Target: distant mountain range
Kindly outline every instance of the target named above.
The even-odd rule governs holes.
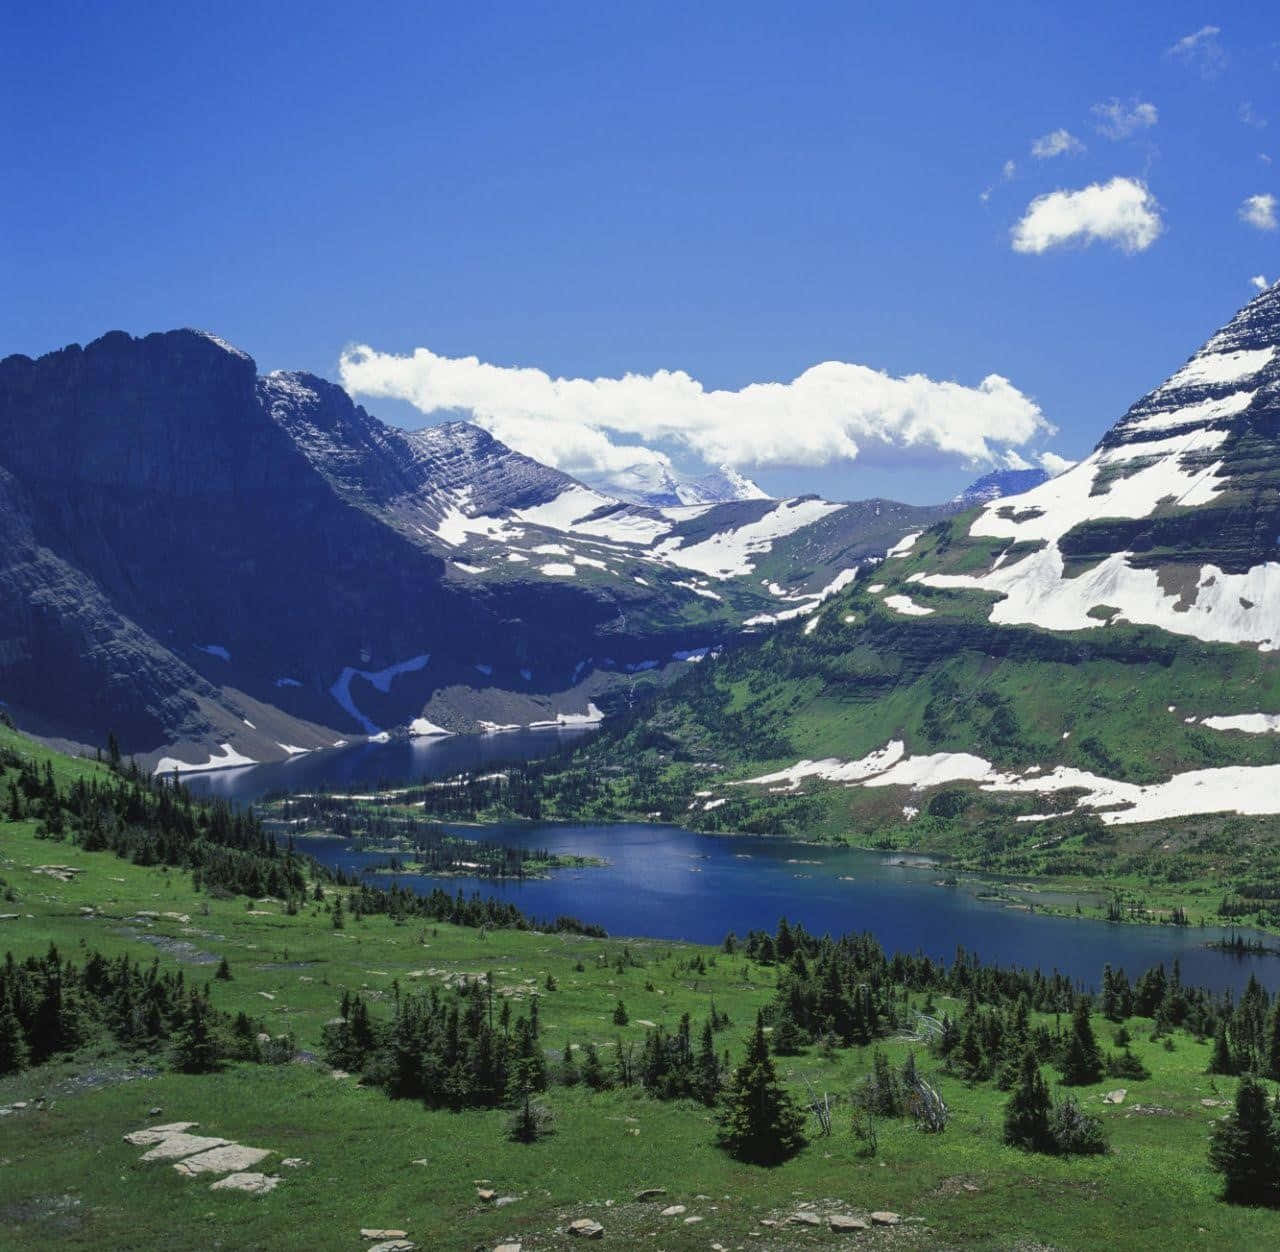
[[[957,502],[926,509],[879,499],[844,505],[810,497],[777,501],[727,467],[698,479],[637,477],[628,501],[607,494],[509,449],[475,425],[457,421],[411,433],[379,422],[334,385],[310,375],[280,371],[260,377],[250,356],[206,332],[181,330],[133,338],[120,331],[34,359],[14,355],[0,362],[0,697],[25,728],[61,741],[97,746],[113,731],[127,751],[170,769],[276,759],[358,737],[401,732],[428,734],[596,719],[641,674],[661,678],[735,639],[811,612],[907,534],[956,513]]]

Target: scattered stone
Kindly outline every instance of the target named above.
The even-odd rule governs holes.
[[[1206,1108],[1226,1107],[1231,1104],[1231,1101],[1222,1099],[1206,1098],[1202,1098],[1199,1103]]]
[[[605,1227],[591,1219],[581,1218],[570,1222],[568,1228],[569,1233],[574,1236],[591,1239],[599,1239],[603,1237]]]
[[[29,1107],[29,1102],[24,1100],[22,1101],[16,1101],[12,1103],[10,1107],[15,1110],[23,1110]]]
[[[494,1252],[522,1252],[522,1244],[518,1242],[506,1242],[495,1247]]]
[[[636,1024],[642,1026],[649,1028],[656,1028],[657,1023],[647,1019],[636,1019]]]
[[[687,1209],[685,1205],[677,1204],[666,1207],[660,1215],[664,1217],[678,1216],[686,1213]]]
[[[416,1158],[410,1163],[416,1166],[426,1166],[430,1163],[427,1158]]]
[[[335,1069],[330,1072],[330,1077],[335,1080],[341,1080],[351,1077],[350,1073],[347,1071],[339,1069]]]
[[[635,1193],[635,1201],[645,1201],[666,1195],[668,1191],[664,1188],[645,1188]]]
[[[134,1146],[150,1146],[161,1142],[171,1135],[191,1130],[200,1124],[196,1122],[177,1122],[150,1127],[123,1135],[124,1141]]]
[[[1117,1089],[1105,1094],[1103,1098],[1105,1103],[1111,1105],[1117,1105],[1122,1104],[1127,1094],[1127,1089]]]
[[[830,1216],[828,1220],[829,1228],[836,1233],[848,1233],[870,1229],[870,1223],[864,1219],[850,1215],[842,1215],[838,1214]]]
[[[273,1190],[280,1181],[279,1177],[250,1172],[237,1172],[211,1184],[210,1190],[235,1190],[257,1195],[266,1194]]]
[[[873,1225],[888,1226],[897,1226],[902,1220],[899,1214],[889,1211],[878,1211],[870,1213],[870,1219]]]
[[[512,1195],[500,1195],[493,1201],[494,1207],[503,1207],[518,1202],[520,1197]]]
[[[496,1191],[491,1188],[485,1188],[477,1187],[477,1198],[484,1202],[492,1202],[496,1197]]]
[[[695,1215],[684,1218],[684,1224],[692,1224],[699,1223],[705,1220],[704,1216]]]
[[[407,1237],[407,1231],[399,1229],[369,1228],[361,1228],[360,1235],[365,1240],[383,1240],[402,1239]]]
[[[301,1158],[295,1158],[292,1157],[281,1160],[281,1166],[294,1169],[309,1166],[310,1162]]]
[[[413,1252],[417,1245],[410,1240],[395,1239],[371,1245],[366,1252]]]
[[[154,1147],[140,1158],[143,1162],[160,1161],[171,1161],[194,1155],[225,1145],[229,1142],[221,1138],[202,1136],[196,1136],[184,1133],[172,1133],[167,1135]]]
[[[161,1115],[163,1111],[162,1107],[156,1106],[148,1110],[148,1116],[152,1116],[152,1117]]]
[[[186,1176],[193,1176],[203,1173],[223,1173],[242,1172],[259,1163],[271,1154],[271,1150],[249,1147],[233,1143],[189,1157],[175,1164],[174,1169]]]
[[[817,1226],[821,1224],[818,1214],[810,1211],[802,1211],[791,1215],[788,1219],[789,1223],[797,1225]]]

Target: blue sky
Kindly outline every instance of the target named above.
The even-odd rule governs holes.
[[[1251,277],[1280,275],[1280,231],[1268,227],[1267,197],[1280,193],[1280,161],[1280,19],[1264,4],[949,5],[564,4],[171,6],[43,4],[9,9],[0,43],[0,100],[6,188],[0,204],[0,352],[38,353],[111,330],[203,326],[250,350],[262,369],[299,368],[337,379],[343,349],[366,344],[387,368],[365,373],[370,410],[410,426],[426,420],[400,396],[426,385],[396,358],[414,351],[584,380],[683,370],[707,390],[791,381],[823,361],[974,387],[999,374],[1021,400],[995,397],[987,415],[972,419],[965,392],[924,391],[935,423],[913,442],[910,396],[865,397],[859,369],[824,380],[863,415],[851,459],[797,394],[783,411],[694,405],[685,436],[678,394],[640,388],[601,439],[661,447],[685,467],[728,450],[771,491],[934,500],[976,476],[963,451],[973,443],[1079,457],[1137,396],[1160,380],[1254,293]],[[433,373],[429,395],[480,395],[498,407],[490,428],[546,441],[547,459],[594,455],[573,442],[594,420],[589,386],[537,426],[514,377],[457,366]],[[1108,188],[1102,207],[1061,199],[1042,205],[1015,251],[1015,229],[1037,196]],[[1036,158],[1031,144],[1061,129],[1085,149]],[[1058,429],[1001,444],[999,432],[1026,433],[1028,405]],[[1069,231],[1083,219],[1103,235],[1086,245]]]

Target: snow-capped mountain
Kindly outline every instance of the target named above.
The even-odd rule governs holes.
[[[600,480],[589,477],[584,480],[622,501],[657,508],[699,505],[771,498],[756,483],[731,467],[724,464],[700,476],[682,475],[664,465],[646,462],[637,464]]]
[[[992,623],[1031,624],[1054,630],[1094,630],[1126,621],[1204,640],[1280,648],[1280,296],[1280,286],[1262,292],[1167,380],[1139,400],[1104,436],[1091,455],[1070,470],[1022,494],[987,504],[969,527],[964,555],[953,544],[944,559],[928,560],[906,580],[925,588],[996,592],[988,614]],[[986,568],[972,573],[976,547],[989,551]],[[963,559],[965,573],[952,568]]]

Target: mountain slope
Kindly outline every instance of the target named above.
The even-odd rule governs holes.
[[[1267,822],[1280,811],[1280,614],[1276,503],[1280,488],[1280,288],[1260,295],[1169,380],[1135,404],[1079,466],[1025,493],[940,522],[901,542],[885,562],[829,601],[800,630],[785,628],[689,677],[658,700],[645,727],[629,731],[622,756],[646,742],[694,767],[704,799],[689,798],[688,819],[712,827],[759,824],[800,794],[819,793],[827,829],[899,831],[903,840],[941,847],[986,846],[1011,869],[1030,843],[1064,845],[1090,831],[1226,812]],[[710,767],[747,783],[706,788]],[[608,735],[592,751],[610,751]]]
[[[456,422],[411,433],[382,424],[333,385],[310,375],[278,372],[260,378],[250,356],[203,332],[175,331],[134,339],[120,331],[34,359],[15,355],[0,362],[0,521],[7,541],[0,563],[0,694],[33,730],[92,745],[114,731],[128,753],[189,767],[271,759],[397,728],[453,731],[590,716],[638,674],[667,676],[740,636],[810,612],[903,537],[955,511],[873,502],[750,499],[659,508],[624,503],[510,450],[473,424]]]

